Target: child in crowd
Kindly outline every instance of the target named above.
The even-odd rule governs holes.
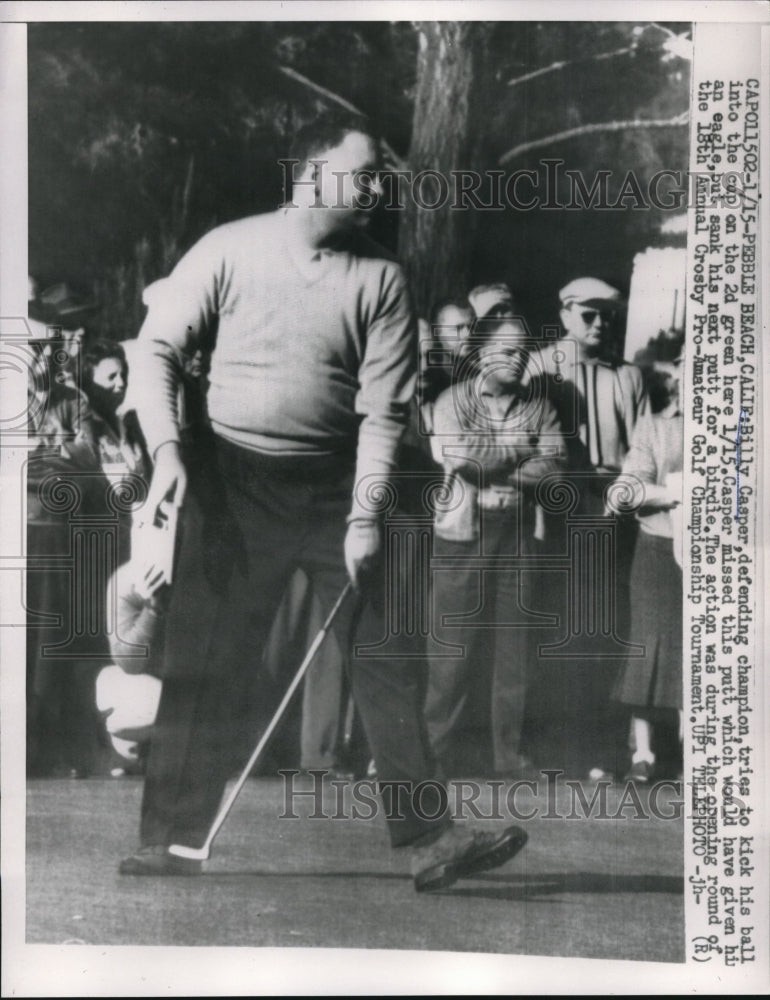
[[[119,568],[109,581],[107,592],[107,614],[112,620],[112,627],[108,629],[113,664],[102,669],[96,680],[96,701],[114,749],[121,758],[121,766],[113,769],[113,776],[142,769],[144,754],[154,723],[161,691],[160,677],[163,658],[163,621],[168,599],[174,528],[173,524],[159,528],[140,524],[133,532],[134,559]]]

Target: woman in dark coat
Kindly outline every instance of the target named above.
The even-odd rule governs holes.
[[[651,739],[653,722],[678,710],[681,740],[682,681],[682,626],[681,515],[684,430],[678,390],[679,367],[677,363],[656,365],[656,369],[664,378],[668,401],[658,413],[646,415],[637,425],[623,468],[628,484],[644,495],[637,516],[640,525],[630,577],[631,609],[631,642],[644,647],[643,657],[629,657],[616,685],[616,699],[632,707],[631,736],[631,767],[626,778],[643,783],[648,782],[654,774],[656,758]]]

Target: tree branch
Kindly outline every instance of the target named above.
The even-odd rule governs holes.
[[[631,45],[613,51],[592,55],[581,59],[557,61],[547,66],[535,70],[518,77],[512,79],[507,82],[507,86],[511,87],[520,85],[538,77],[562,69],[567,66],[586,62],[603,60],[630,53],[635,49],[636,45]]]
[[[662,25],[657,22],[650,22],[650,26],[658,29],[670,37],[677,37],[676,33],[670,29]]]
[[[367,117],[362,111],[340,95],[316,83],[290,67],[278,66],[278,70],[283,74],[310,89],[324,98],[337,104],[354,114]],[[402,170],[406,169],[406,161],[399,157],[383,137],[379,137],[383,152],[387,160],[388,169]]]
[[[667,51],[676,51],[670,47],[671,43],[678,39],[685,38],[687,34],[680,36],[671,30],[656,22],[651,22],[636,29],[637,35],[630,45],[618,49],[573,60],[561,60],[507,81],[507,86],[511,87],[519,85],[546,74],[560,70],[567,66],[596,61],[600,61],[635,52],[639,44],[639,38],[650,28],[657,29],[667,37],[667,42],[660,46]],[[683,58],[687,57],[675,52]]]
[[[364,114],[355,106],[339,95],[316,83],[290,67],[282,66],[277,66],[278,70],[288,77],[302,84],[325,98],[334,102],[355,114],[362,115]]]
[[[504,165],[524,153],[532,150],[578,137],[604,132],[615,132],[630,129],[643,129],[685,126],[689,120],[689,112],[684,112],[679,115],[669,119],[636,119],[587,124],[517,145],[499,158],[499,164]]]

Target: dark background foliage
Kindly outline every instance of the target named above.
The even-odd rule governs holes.
[[[286,155],[295,127],[334,102],[316,88],[325,89],[368,113],[396,155],[409,161],[419,68],[418,50],[427,28],[408,22],[225,23],[40,23],[29,27],[29,268],[41,288],[63,280],[100,305],[91,322],[103,335],[134,337],[144,315],[140,297],[144,285],[166,273],[201,233],[224,221],[277,207],[282,197],[282,172],[276,161]],[[597,122],[672,118],[688,109],[689,63],[666,54],[661,42],[688,26],[579,22],[507,22],[486,26],[472,63],[481,89],[473,107],[476,162],[489,169],[536,169],[541,158],[562,158],[566,169],[581,170],[589,182],[598,170],[612,170],[614,189],[631,169],[643,188],[657,169],[687,170],[687,127],[619,129],[550,142],[512,158],[502,168],[499,161],[514,147]],[[567,279],[592,272],[627,288],[634,253],[659,241],[665,211],[628,209],[614,211],[504,211],[480,213],[464,237],[469,263],[461,268],[467,282],[508,280],[534,326],[555,320],[555,292]],[[395,249],[402,214],[382,212],[374,230],[378,238]],[[458,253],[428,233],[416,249],[417,264],[429,255]],[[439,53],[439,73],[450,79],[458,55],[450,46]],[[508,82],[558,62],[566,64],[513,86]],[[556,195],[562,204],[570,199],[564,179]],[[459,126],[450,114],[436,134]]]

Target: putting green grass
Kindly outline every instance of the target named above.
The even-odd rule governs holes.
[[[38,780],[27,783],[27,943],[57,944],[69,941],[95,945],[178,945],[342,947],[473,952],[677,962],[684,961],[682,820],[633,819],[634,808],[627,809],[625,819],[533,819],[523,823],[530,837],[522,853],[501,868],[436,894],[415,894],[409,873],[409,850],[390,850],[383,820],[278,819],[284,808],[284,784],[278,777],[249,780],[216,841],[202,877],[151,879],[118,875],[117,863],[137,846],[141,780],[100,778],[83,781]],[[571,812],[566,789],[559,788],[556,811],[563,817]],[[608,812],[614,815],[622,792],[614,788],[608,792]],[[498,829],[510,821],[486,820],[484,826]],[[483,812],[490,812],[487,792],[478,802]],[[294,812],[307,814],[313,803],[297,804]],[[333,815],[336,803],[330,793],[326,810]],[[660,799],[677,800],[674,791]]]

